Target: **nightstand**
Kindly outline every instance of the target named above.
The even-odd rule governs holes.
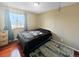
[[[8,44],[8,31],[4,31],[0,32],[0,46],[3,46]]]

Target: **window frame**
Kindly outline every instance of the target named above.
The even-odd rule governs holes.
[[[16,28],[24,28],[25,27],[25,20],[26,18],[24,13],[18,13],[18,12],[9,11],[9,17],[10,17],[10,13],[17,14],[18,16],[17,18],[19,18],[19,14],[20,16],[24,16],[24,21],[23,20],[24,24],[23,24],[23,27],[19,25],[19,26],[17,25],[14,26],[14,27],[12,27],[13,26],[11,21],[11,27],[12,27],[12,29],[16,29]],[[10,19],[10,21],[12,20]],[[19,22],[16,22],[19,23]],[[18,20],[19,21],[19,20]],[[16,24],[16,23],[15,23]]]

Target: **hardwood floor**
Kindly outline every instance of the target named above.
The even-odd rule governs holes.
[[[24,56],[22,48],[19,42],[17,41],[13,41],[15,42],[12,42],[5,46],[0,48],[0,57],[23,57]]]

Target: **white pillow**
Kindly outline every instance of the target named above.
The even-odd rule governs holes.
[[[31,33],[36,36],[37,35],[39,35],[43,33],[39,31],[32,31],[29,33]]]

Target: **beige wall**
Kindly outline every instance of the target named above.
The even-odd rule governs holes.
[[[26,17],[27,19],[27,26],[29,30],[37,28],[36,24],[37,26],[37,15],[33,13],[29,13],[31,12],[27,13]]]
[[[56,36],[62,40],[62,41],[71,46],[74,48],[79,49],[79,4],[74,4],[76,5],[69,6],[62,8],[60,12],[57,10],[52,10],[48,12],[40,14],[39,13],[39,17],[38,17],[40,21],[39,20],[40,24],[41,25],[37,25],[40,27],[51,30],[55,35]]]
[[[0,6],[0,30],[3,30],[4,26],[4,17],[5,19],[4,12],[4,8]]]

